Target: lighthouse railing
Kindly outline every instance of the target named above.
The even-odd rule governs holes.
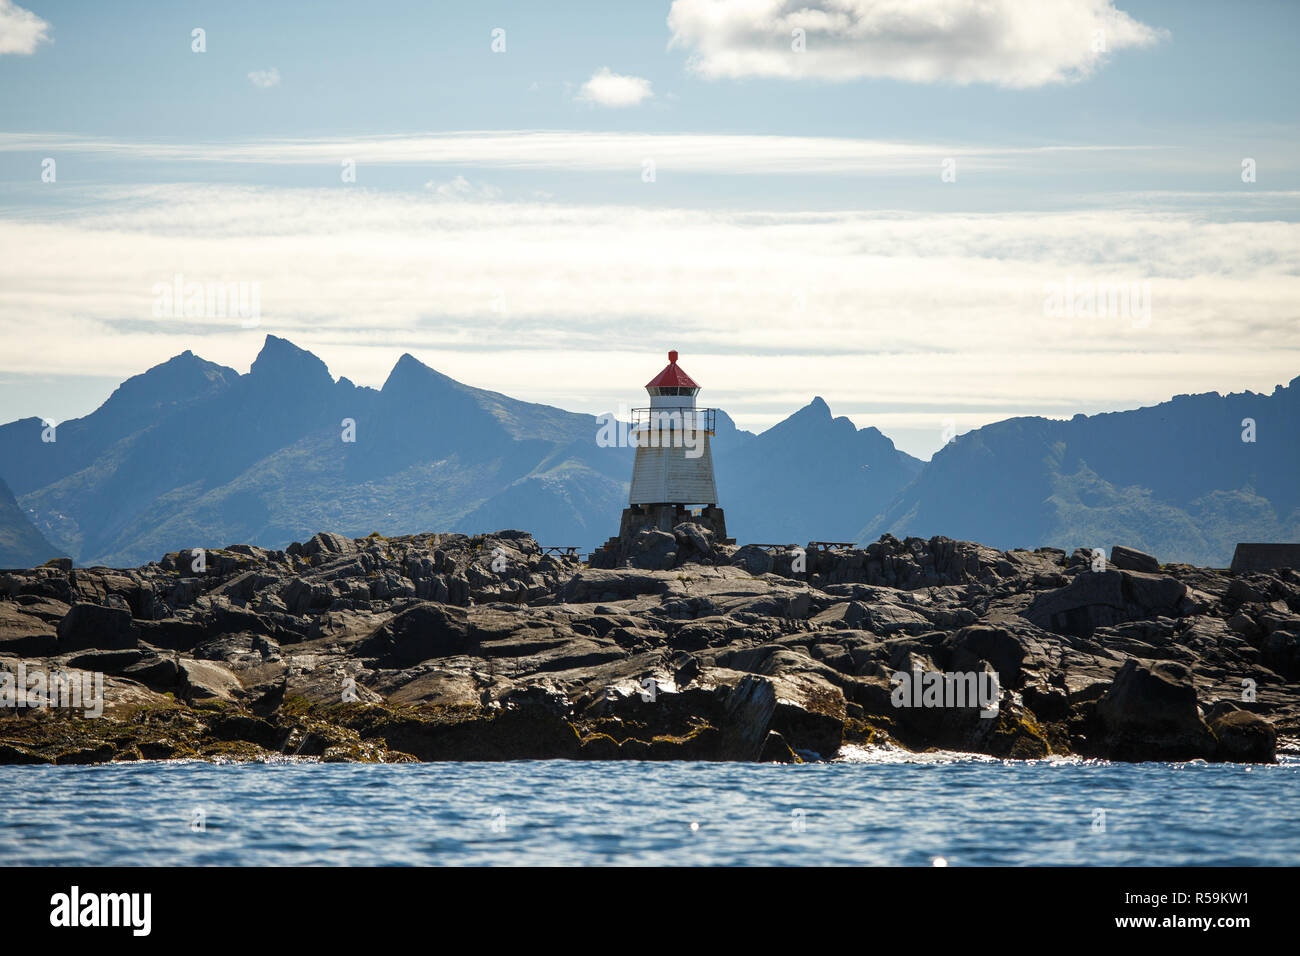
[[[631,409],[631,428],[639,433],[682,432],[704,433],[711,436],[716,434],[716,408],[698,408],[694,406],[657,406]]]

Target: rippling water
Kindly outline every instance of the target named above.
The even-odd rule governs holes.
[[[15,766],[0,768],[0,865],[489,864],[836,864],[969,865],[1070,864],[1153,865],[1300,865],[1300,760],[1270,766],[1179,764],[1128,765],[1060,760],[1028,763],[934,757],[901,761],[886,754],[858,752],[856,761],[796,766],[746,764],[535,761],[388,765],[321,764],[308,762],[216,765],[198,762],[160,762],[77,767]],[[204,829],[195,830],[194,811],[202,810]]]

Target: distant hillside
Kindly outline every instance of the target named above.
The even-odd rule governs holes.
[[[545,544],[574,545],[589,551],[615,532],[627,499],[634,449],[598,447],[596,418],[464,385],[403,354],[379,390],[334,378],[319,357],[270,335],[247,375],[185,352],[123,383],[95,413],[59,425],[54,443],[40,441],[41,421],[32,417],[0,426],[0,476],[13,492],[0,495],[0,565],[32,565],[64,553],[83,565],[135,566],[180,548],[249,542],[276,549],[326,528],[348,535],[528,529]],[[1061,421],[1015,418],[963,435],[925,464],[899,451],[878,430],[835,417],[820,397],[760,435],[741,430],[721,411],[713,448],[719,494],[731,534],[744,541],[874,540],[883,532],[980,540],[998,548],[1127,544],[1171,560],[1226,566],[1237,540],[1300,540],[1300,388],[1296,381],[1270,395],[1185,395],[1152,408]],[[1257,442],[1241,443],[1242,418],[1256,419]]]
[[[593,548],[615,532],[627,497],[634,450],[597,446],[597,419],[463,385],[404,354],[379,390],[334,380],[323,361],[283,339],[270,335],[246,376],[186,352],[126,382],[93,414],[59,425],[55,443],[40,443],[40,420],[31,418],[0,426],[0,463],[23,507],[37,514],[39,531],[81,564],[138,565],[182,547],[248,542],[278,548],[326,527],[348,535],[436,530],[475,532],[525,527],[547,543]],[[920,466],[872,428],[859,431],[817,401],[759,437],[740,430],[721,412],[715,446],[720,496],[733,524],[750,540],[806,541],[809,535],[844,536],[880,510]],[[344,441],[345,419],[354,423],[355,442]]]
[[[747,440],[733,439],[720,431],[714,463],[730,533],[743,535],[744,540],[771,543],[806,543],[811,540],[849,541],[903,487],[921,471],[923,462],[894,448],[893,442],[874,428],[857,429],[847,417],[835,418],[821,397],[758,436],[741,433]]]
[[[858,534],[858,540],[873,540],[884,532],[977,540],[998,548],[1050,546],[1108,548],[1116,543],[1134,546],[1169,561],[1227,567],[1237,541],[1300,541],[1300,382],[1299,378],[1267,395],[1257,393],[1184,395],[1152,407],[1056,421],[1039,418],[1018,418],[999,422],[960,436],[935,455],[916,480]],[[1255,442],[1242,441],[1244,419],[1255,421]]]
[[[0,479],[0,568],[27,568],[36,566],[62,554],[45,539],[22,511],[7,484]]]
[[[127,382],[95,413],[60,426],[54,445],[31,441],[40,420],[28,419],[0,427],[0,457],[23,504],[41,516],[42,530],[82,562],[133,566],[180,547],[249,541],[279,547],[325,526],[352,535],[432,529],[461,530],[461,519],[480,510],[527,527],[535,511],[552,507],[522,480],[546,476],[581,489],[580,499],[614,500],[627,476],[626,451],[595,447],[596,419],[464,386],[403,355],[381,389],[358,388],[346,379],[335,381],[318,357],[270,335],[248,374],[241,375],[185,353]],[[355,442],[344,441],[345,419],[354,422]],[[613,511],[588,540],[607,533]],[[517,507],[491,505],[499,494]]]

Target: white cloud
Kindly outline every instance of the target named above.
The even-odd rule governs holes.
[[[126,376],[188,348],[215,361],[246,368],[263,333],[274,330],[323,356],[336,373],[377,386],[404,349],[463,381],[526,398],[595,412],[633,400],[667,348],[681,349],[685,366],[708,390],[707,399],[755,426],[819,395],[863,425],[913,427],[954,417],[965,427],[1014,414],[1062,415],[1079,408],[1135,406],[1189,391],[1270,388],[1300,373],[1300,280],[1292,266],[1300,253],[1300,224],[1276,221],[1206,221],[1199,211],[1156,214],[1132,211],[983,214],[842,212],[807,214],[462,200],[453,194],[438,202],[356,188],[322,190],[176,185],[116,188],[57,218],[11,211],[0,224],[0,372]],[[262,320],[259,329],[243,330],[237,320],[157,319],[151,313],[153,287],[178,273],[198,282],[259,282]],[[1152,315],[1144,326],[1117,317],[1052,318],[1044,314],[1045,289],[1066,282],[1150,282]]]
[[[472,183],[463,176],[458,175],[447,182],[429,181],[424,184],[424,188],[444,199],[475,200],[494,200],[500,198],[502,190],[487,184],[476,185]]]
[[[985,83],[1020,89],[1084,79],[1114,51],[1150,45],[1168,36],[1167,31],[1147,26],[1114,7],[1111,0],[674,0],[668,18],[673,45],[691,50],[691,68],[706,76],[734,78],[752,76],[841,80],[868,77],[918,82]],[[796,31],[802,31],[803,51],[796,51]]]
[[[615,108],[634,106],[653,96],[651,81],[640,77],[613,73],[608,67],[601,67],[581,87],[577,96],[579,100],[601,106]]]
[[[13,54],[30,55],[41,42],[49,42],[50,24],[32,12],[16,4],[11,0],[0,0],[0,54]]]
[[[266,70],[258,70],[249,72],[247,76],[250,81],[256,86],[260,88],[269,88],[279,85],[281,78],[278,68],[272,67]]]

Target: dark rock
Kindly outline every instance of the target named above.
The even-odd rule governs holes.
[[[22,747],[14,746],[0,742],[0,765],[16,765],[51,764],[55,761],[50,757],[34,752]]]
[[[828,626],[847,629],[855,629],[864,627],[869,620],[868,606],[858,601],[836,602],[830,607],[818,613],[813,619],[813,623],[822,626]]]
[[[58,653],[58,640],[55,626],[9,601],[0,601],[0,654],[9,654],[22,657],[38,657],[51,656]]]
[[[522,709],[482,711],[452,718],[446,715],[420,715],[400,716],[381,713],[359,713],[346,724],[355,727],[364,739],[382,739],[388,749],[410,754],[423,761],[444,760],[572,759],[581,755],[581,740],[573,726],[563,718]]]
[[[795,753],[783,736],[775,731],[769,731],[764,741],[759,757],[759,762],[794,763],[802,762]]]
[[[217,740],[232,741],[247,741],[268,749],[277,749],[287,737],[287,732],[265,719],[238,714],[220,714],[208,722],[208,733]],[[318,757],[319,753],[309,754]]]
[[[202,624],[173,617],[169,617],[160,620],[135,622],[136,629],[141,641],[152,646],[170,650],[189,651],[199,644],[209,632]]]
[[[671,658],[674,682],[678,688],[683,688],[689,685],[699,676],[701,668],[699,659],[690,653],[680,651]]]
[[[137,639],[130,612],[122,609],[87,603],[75,603],[57,627],[59,652],[63,653],[80,650],[95,649],[115,650],[136,648]]]
[[[173,690],[181,684],[182,674],[180,666],[174,658],[155,655],[128,666],[121,671],[121,676],[137,681],[152,689],[163,691]]]
[[[308,557],[321,556],[333,556],[349,554],[356,550],[356,546],[353,540],[338,534],[327,532],[319,532],[301,546],[300,553]]]
[[[431,603],[420,603],[402,612],[380,628],[356,649],[359,656],[375,658],[380,667],[408,667],[433,658],[466,653],[471,649],[470,631],[467,612],[462,609]]]
[[[626,562],[628,567],[650,570],[668,570],[674,567],[677,558],[678,544],[674,534],[647,528],[638,532],[630,542]]]
[[[252,689],[257,692],[251,701],[249,706],[254,715],[265,717],[273,714],[281,708],[287,688],[287,680],[274,681],[269,687]]]
[[[532,710],[555,717],[567,717],[572,711],[572,703],[566,695],[544,686],[532,685],[522,688],[513,688],[500,698],[501,705],[508,709]]]
[[[662,594],[668,590],[668,576],[656,572],[632,569],[601,570],[597,569],[587,569],[577,573],[564,585],[557,596],[559,601],[566,603],[588,603],[617,601],[642,595]]]
[[[1020,639],[1007,628],[984,625],[965,627],[943,641],[942,648],[948,659],[950,669],[954,671],[971,671],[980,669],[980,662],[988,662],[998,675],[1000,686],[1017,690],[1021,685],[1021,666],[1026,657],[1026,650]]]
[[[92,651],[74,656],[66,661],[66,667],[107,674],[122,674],[145,657],[145,652],[137,649],[115,651]]]
[[[1233,710],[1223,714],[1212,720],[1209,726],[1217,741],[1216,758],[1225,761],[1256,763],[1272,763],[1276,761],[1276,750],[1277,734],[1274,725],[1269,721],[1248,711]]]
[[[208,700],[218,700],[233,701],[242,693],[242,687],[237,678],[230,670],[215,662],[183,659],[179,663],[182,680],[182,696],[189,701]]]
[[[771,573],[774,566],[774,556],[766,549],[751,545],[747,545],[740,548],[731,556],[732,565],[739,567],[756,576]]]
[[[112,759],[116,751],[112,744],[102,743],[97,745],[69,750],[58,755],[54,762],[60,765],[78,765],[104,763]]]
[[[1158,573],[1160,569],[1159,561],[1153,556],[1132,548],[1120,545],[1114,545],[1111,552],[1110,563],[1120,570],[1126,570],[1151,573]]]
[[[1119,760],[1183,760],[1214,757],[1215,737],[1200,716],[1192,672],[1186,665],[1169,661],[1142,661],[1131,657],[1120,669],[1106,693],[1097,701],[1096,712],[1105,733],[1104,742],[1109,758]]]
[[[1157,616],[1179,616],[1187,593],[1187,586],[1172,577],[1127,571],[1106,571],[1101,572],[1083,571],[1068,585],[1037,595],[1023,616],[1036,626],[1059,633],[1089,636],[1095,629]]]
[[[1261,663],[1289,681],[1300,680],[1300,631],[1274,630],[1261,644]]]
[[[581,739],[579,756],[583,759],[619,759],[622,755],[619,742],[605,734],[593,734]]]
[[[719,688],[722,698],[726,722],[723,728],[722,749],[723,759],[753,761],[758,759],[776,708],[776,697],[772,683],[768,680],[746,674],[737,684],[729,688]]]
[[[245,546],[206,551],[206,571],[196,575],[181,552],[136,570],[35,568],[0,572],[0,653],[9,672],[20,658],[104,674],[106,721],[65,721],[55,712],[0,714],[0,760],[118,760],[184,757],[255,759],[279,752],[339,760],[574,758],[676,760],[831,758],[845,740],[1026,758],[1066,752],[1128,759],[1268,760],[1270,740],[1300,736],[1300,573],[1284,568],[1238,574],[1174,564],[1152,574],[1150,562],[1117,548],[1107,571],[1092,572],[1091,551],[1000,551],[948,538],[883,538],[864,547],[768,550],[736,547],[684,512],[643,538],[634,558],[656,567],[587,568],[571,558],[547,555],[522,531],[476,536],[445,534],[358,539],[323,534],[283,553]],[[983,716],[975,706],[894,707],[891,673],[916,668],[954,675],[995,672],[1002,690],[996,713]],[[1239,707],[1223,691],[1255,680],[1259,697]],[[1219,699],[1200,717],[1195,688]],[[507,556],[505,570],[489,567],[498,550]],[[112,728],[111,746],[94,734]],[[641,696],[652,677],[658,694]]]
[[[673,535],[677,543],[680,560],[708,560],[713,558],[716,536],[713,530],[695,522],[681,522],[673,528]]]

